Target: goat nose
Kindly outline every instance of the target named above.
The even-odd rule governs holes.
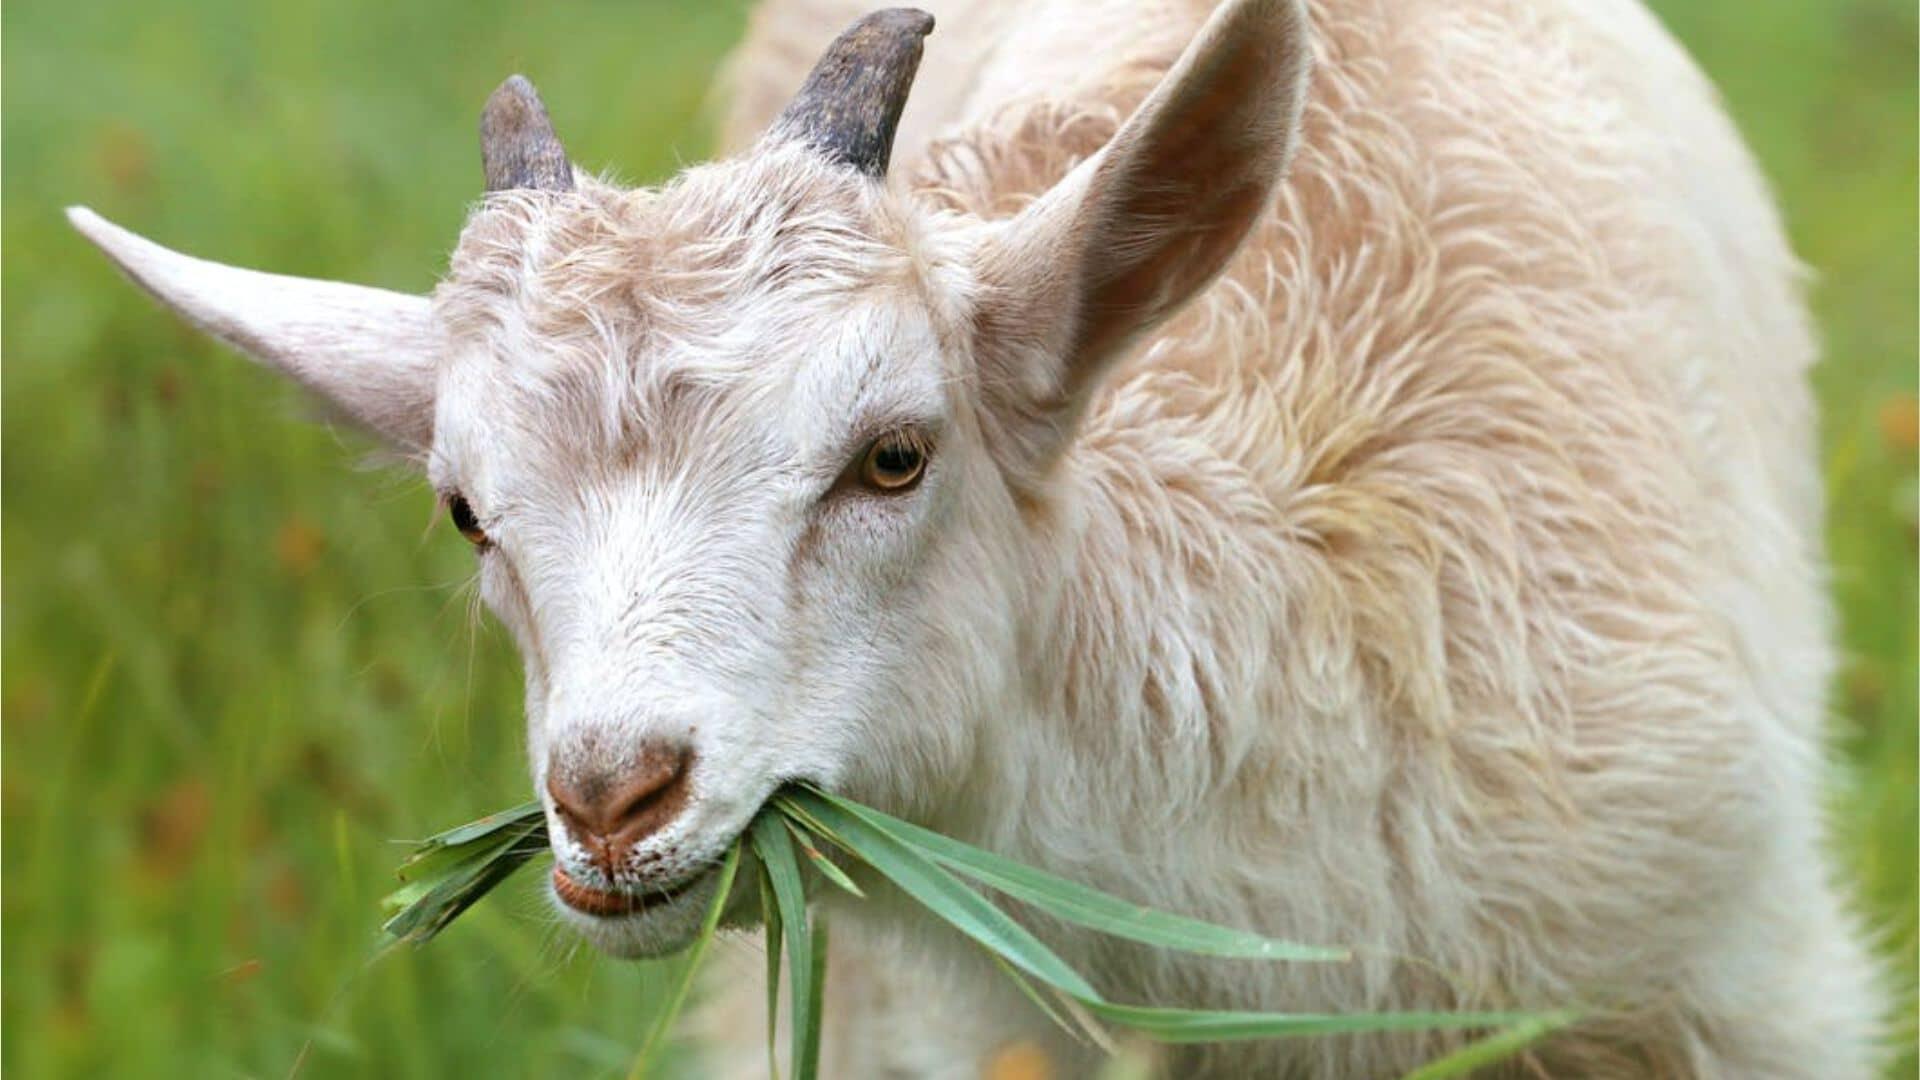
[[[576,841],[587,849],[598,867],[612,879],[616,867],[634,845],[663,828],[677,816],[687,801],[692,750],[681,746],[655,744],[644,747],[622,770],[610,771],[567,769],[554,765],[549,768],[547,786],[559,815]]]

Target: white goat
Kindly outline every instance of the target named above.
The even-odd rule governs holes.
[[[575,172],[524,79],[502,85],[482,121],[488,186],[432,299],[233,269],[176,255],[77,209],[72,220],[142,285],[204,329],[289,374],[419,461],[477,551],[484,596],[523,649],[533,777],[550,811],[561,910],[600,946],[630,955],[685,941],[713,888],[706,871],[780,782],[803,777],[1141,902],[1301,940],[1359,946],[1351,965],[1269,965],[1167,955],[1035,924],[1116,1000],[1298,1011],[1587,1004],[1601,1011],[1514,1066],[1563,1077],[1867,1077],[1882,1006],[1873,968],[1829,878],[1819,814],[1821,696],[1831,662],[1806,369],[1814,355],[1793,261],[1759,178],[1698,73],[1634,0],[1230,0],[1209,18],[1204,0],[955,0],[886,169],[929,17],[885,11],[839,37],[790,103],[818,48],[853,12],[841,1],[777,0],[761,12],[734,69],[736,156],[635,192]],[[971,1074],[1012,1039],[1038,1040],[1071,1073],[1088,1068],[974,952],[880,901],[837,920],[831,1075]],[[1459,1036],[1415,1033],[1180,1050],[1175,1075],[1383,1077]]]

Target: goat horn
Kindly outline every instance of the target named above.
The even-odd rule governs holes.
[[[572,167],[558,139],[546,109],[532,83],[516,73],[505,80],[488,99],[480,122],[481,144],[486,192],[516,189],[571,191],[574,187]]]
[[[895,8],[873,12],[854,23],[828,47],[793,100],[776,120],[770,132],[777,137],[798,139],[834,161],[874,178],[885,176],[898,123],[922,55],[922,40],[934,27],[934,17],[917,9]]]

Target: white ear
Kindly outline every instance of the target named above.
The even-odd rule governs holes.
[[[1105,146],[991,237],[976,264],[985,289],[979,311],[979,350],[988,383],[1002,394],[1002,435],[1026,444],[1016,452],[1038,467],[1063,444],[1100,375],[1111,362],[1214,279],[1270,204],[1296,143],[1311,62],[1302,0],[1225,0],[1148,98]]]
[[[166,249],[111,223],[82,206],[66,211],[72,225],[102,250],[131,279],[203,331],[301,383],[358,423],[401,449],[420,454],[431,444],[439,340],[426,298],[349,284],[260,273],[194,258]]]

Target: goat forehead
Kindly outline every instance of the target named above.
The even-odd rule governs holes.
[[[443,379],[438,449],[469,468],[490,464],[499,474],[538,472],[547,483],[639,468],[658,479],[726,473],[792,473],[802,485],[883,430],[906,425],[939,426],[950,413],[955,377],[931,320],[923,310],[878,299],[844,299],[810,308],[790,304],[699,340],[632,344],[610,342],[594,356],[575,355],[559,361],[538,347],[510,356],[483,355],[452,365]]]
[[[934,410],[945,372],[916,370],[910,360],[938,354],[942,320],[931,301],[940,285],[903,212],[880,191],[837,170],[750,160],[694,169],[662,190],[625,191],[590,181],[572,195],[509,193],[494,197],[470,222],[435,305],[454,342],[444,386],[456,426],[500,429],[507,443],[531,443],[571,465],[663,448],[666,441],[746,443],[762,457],[830,441],[851,412],[892,407],[923,413]]]
[[[843,171],[822,167],[805,154],[773,153],[691,169],[660,189],[628,190],[589,180],[568,194],[514,191],[493,195],[469,220],[437,297],[442,318],[455,333],[484,333],[509,316],[523,319],[541,336],[559,338],[594,332],[611,323],[663,334],[695,333],[736,306],[771,292],[845,291],[899,279],[913,268],[905,213],[882,192]]]

